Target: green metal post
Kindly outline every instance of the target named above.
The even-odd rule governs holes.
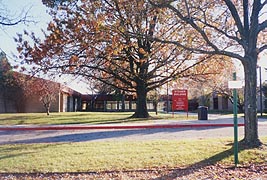
[[[234,161],[236,167],[238,163],[238,129],[237,114],[237,90],[235,89],[233,89],[234,102],[233,106],[234,116]],[[233,73],[233,80],[236,80],[236,73]]]

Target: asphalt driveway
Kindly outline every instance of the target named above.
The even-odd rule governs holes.
[[[233,122],[232,118],[219,116],[215,116],[206,121],[165,121],[157,121],[157,124],[149,124],[151,125],[159,125],[162,127],[152,128],[143,128],[141,127],[148,124],[133,124],[132,128],[128,128],[132,125],[127,123],[127,128],[112,128],[112,125],[103,125],[110,128],[105,128],[95,129],[91,128],[85,129],[72,129],[70,128],[58,130],[53,129],[43,130],[0,130],[0,144],[29,143],[43,143],[76,142],[99,141],[140,140],[169,140],[167,139],[175,140],[192,138],[192,139],[215,138],[233,137],[234,131],[233,126],[224,126],[229,125]],[[267,119],[259,119],[259,136],[267,136]],[[243,120],[239,117],[239,124],[238,133],[240,138],[243,138],[244,134],[244,127],[242,126]],[[179,126],[185,124],[189,125],[191,126]],[[35,126],[22,126],[25,127],[37,127]],[[166,124],[168,128],[164,128]]]

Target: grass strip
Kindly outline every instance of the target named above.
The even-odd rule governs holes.
[[[54,124],[58,125],[77,124],[100,124],[123,123],[144,122],[162,120],[162,119],[169,120],[185,120],[187,119],[194,120],[198,119],[196,115],[192,115],[187,118],[187,115],[176,114],[173,116],[172,114],[160,113],[156,116],[154,112],[150,113],[152,117],[147,119],[128,118],[134,113],[132,112],[67,112],[65,113],[52,113],[48,116],[44,113],[24,113],[4,114],[0,114],[0,125],[25,125],[29,124],[38,125],[45,125]]]
[[[233,165],[233,157],[232,140],[228,138],[220,139],[206,139],[198,140],[194,139],[184,140],[166,140],[144,141],[118,141],[96,142],[70,143],[36,144],[26,144],[0,145],[0,173],[23,173],[40,172],[44,173],[53,172],[83,172],[94,171],[117,170],[132,170],[158,168],[172,168],[188,166],[211,164],[218,163],[226,165]],[[240,150],[239,155],[240,164],[261,163],[267,163],[267,137],[260,138],[264,144],[263,148]]]

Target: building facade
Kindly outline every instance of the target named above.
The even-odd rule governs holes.
[[[8,87],[5,89],[0,91],[0,113],[38,113],[47,112],[41,100],[40,95],[36,94],[29,95],[25,95],[24,90],[18,87]],[[81,110],[81,93],[74,90],[59,83],[53,82],[54,81],[45,80],[54,86],[58,87],[56,91],[52,92],[53,98],[51,102],[50,108],[50,112],[73,112]]]

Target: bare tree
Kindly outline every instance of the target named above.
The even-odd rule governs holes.
[[[172,10],[173,14],[172,15],[176,22],[183,23],[187,33],[184,35],[187,36],[191,39],[191,43],[184,43],[184,39],[171,39],[166,36],[153,38],[161,42],[169,43],[177,45],[180,48],[191,51],[198,54],[214,54],[226,56],[239,60],[244,65],[245,83],[245,107],[245,137],[242,142],[251,147],[261,145],[258,135],[257,108],[256,103],[257,71],[256,73],[258,56],[262,52],[267,49],[266,39],[267,33],[266,29],[267,25],[266,7],[267,1],[265,0],[242,0],[238,1],[224,0],[182,0],[160,1],[152,0],[150,1],[155,7]],[[181,33],[174,30],[173,33]]]

